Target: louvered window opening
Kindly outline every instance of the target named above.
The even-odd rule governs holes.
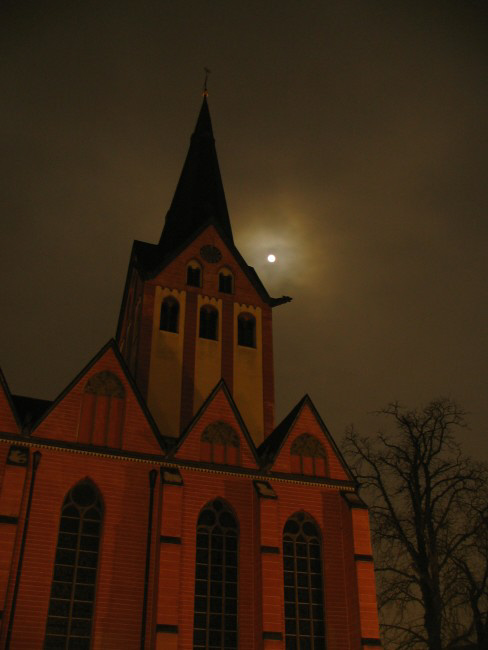
[[[232,650],[237,648],[238,568],[238,532],[237,523],[233,515],[223,503],[217,500],[205,507],[200,514],[197,525],[196,571],[194,613],[194,633],[193,646],[194,650]]]
[[[256,347],[256,322],[253,315],[245,312],[238,315],[238,345],[252,348]]]
[[[233,280],[232,275],[228,274],[220,273],[219,276],[219,292],[231,294],[233,290]]]
[[[81,483],[72,488],[65,499],[62,510],[56,551],[55,562],[44,646],[44,650],[89,650],[91,642],[92,625],[102,517],[102,508],[99,496],[93,486],[88,483]]]
[[[285,625],[285,650],[325,650],[325,636],[323,590],[320,537],[315,523],[305,513],[299,513],[288,520],[285,526],[283,538],[284,586]]]
[[[215,308],[205,305],[200,310],[200,315],[199,334],[200,338],[211,340],[217,340],[218,336],[218,312]]]
[[[187,285],[197,287],[201,287],[201,269],[197,267],[187,266]]]
[[[178,332],[179,304],[177,300],[171,297],[169,297],[164,299],[161,306],[160,319],[160,330],[176,333]]]

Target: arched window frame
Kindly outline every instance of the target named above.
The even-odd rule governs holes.
[[[199,337],[208,340],[218,340],[219,316],[218,309],[212,305],[208,304],[204,304],[200,309],[199,316]]]
[[[97,488],[88,478],[71,487],[64,500],[61,511],[49,606],[43,650],[66,649],[74,647],[73,641],[80,650],[89,650],[91,643],[95,604],[95,597],[99,559],[99,552],[103,521],[103,506],[101,496]]]
[[[288,519],[283,530],[283,571],[284,593],[285,635],[285,647],[299,650],[325,650],[325,627],[322,552],[322,541],[319,527],[313,518],[305,512],[297,512]]]
[[[239,312],[237,319],[237,341],[238,345],[251,348],[256,348],[256,320],[254,315],[249,312]]]
[[[79,442],[99,444],[114,447],[120,447],[121,443],[125,406],[125,389],[120,379],[112,372],[105,370],[92,376],[85,385],[82,398],[78,437]]]
[[[166,296],[162,301],[160,315],[160,330],[174,333],[178,333],[179,323],[179,301],[173,296]]]
[[[239,437],[235,430],[228,424],[222,421],[217,421],[208,425],[204,430],[201,437],[201,460],[215,463],[236,465],[239,461]]]
[[[234,277],[232,271],[226,267],[222,267],[219,271],[219,276],[218,274],[219,282],[219,292],[228,294],[232,294],[234,291]]]
[[[304,433],[297,437],[293,442],[290,449],[291,459],[291,471],[297,473],[315,476],[329,476],[327,454],[325,449],[321,442],[314,436],[308,433]]]
[[[237,516],[222,499],[216,499],[202,508],[197,521],[195,584],[193,650],[233,650],[238,648],[238,626],[237,622],[238,602],[238,570],[239,548],[239,530]]]
[[[186,285],[201,288],[202,286],[202,280],[203,274],[202,265],[196,260],[192,260],[187,264],[186,273]]]

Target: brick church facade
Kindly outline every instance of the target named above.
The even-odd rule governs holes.
[[[253,268],[247,265],[235,246],[219,170],[207,101],[205,96],[159,244],[134,241],[116,336],[106,344],[53,402],[12,395],[4,377],[0,376],[0,646],[9,650],[164,650],[292,650],[360,650],[380,648],[373,565],[367,508],[357,494],[358,486],[310,398],[306,395],[276,427],[274,420],[272,311],[290,300],[270,297]]]

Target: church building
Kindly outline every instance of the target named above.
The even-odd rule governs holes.
[[[11,394],[4,376],[0,375],[0,649],[15,650],[371,650],[380,648],[374,573],[367,508],[357,493],[359,487],[312,401],[306,394],[279,424],[274,422],[274,393],[272,311],[285,308],[291,298],[270,296],[253,268],[246,263],[235,245],[219,169],[206,94],[158,244],[134,241],[115,339],[108,341],[53,402]]]

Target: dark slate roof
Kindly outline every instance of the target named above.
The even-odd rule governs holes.
[[[289,431],[293,425],[303,405],[308,398],[306,394],[296,405],[273,431],[263,442],[258,448],[258,454],[263,462],[270,462],[274,459]]]
[[[159,244],[152,244],[136,240],[134,242],[129,270],[134,265],[144,278],[153,278],[173,259],[210,225],[214,226],[262,299],[272,307],[288,302],[292,299],[286,296],[274,298],[269,295],[253,267],[247,265],[234,243],[216,152],[207,100],[205,96],[203,102],[184,165],[166,220]],[[119,334],[124,305],[122,305],[118,330]]]
[[[52,401],[18,395],[12,395],[12,401],[19,418],[22,427],[28,427],[40,419],[53,403]]]
[[[215,220],[221,227],[229,239],[233,241],[232,231],[221,178],[207,99],[204,97],[194,132],[191,138],[190,145],[180,178],[165,222],[160,241],[161,248],[166,251],[171,250],[177,247],[197,230],[205,222],[209,219]]]

